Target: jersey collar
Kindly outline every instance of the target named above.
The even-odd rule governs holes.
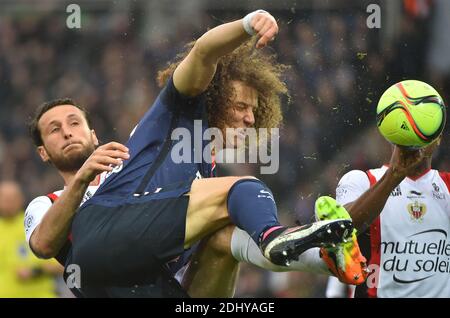
[[[412,181],[416,181],[429,173],[432,169],[433,168],[429,168],[423,172],[419,175],[415,177],[412,177],[408,176],[405,178],[412,180]],[[385,167],[387,169],[390,167],[389,164],[384,164],[383,167]]]

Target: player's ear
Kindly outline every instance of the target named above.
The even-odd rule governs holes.
[[[99,144],[99,143],[98,139],[94,130],[92,128],[91,132],[91,136],[95,146],[96,148]]]
[[[37,147],[37,151],[42,160],[42,161],[47,162],[48,162],[50,158],[49,157],[47,152],[44,146],[42,145]]]

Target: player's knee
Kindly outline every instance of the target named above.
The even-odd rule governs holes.
[[[237,181],[242,180],[258,180],[259,182],[259,179],[253,176],[244,176],[240,177],[237,177]]]
[[[229,194],[236,185],[247,181],[251,182],[258,181],[256,182],[261,182],[260,180],[255,177],[251,176],[241,176],[237,177],[227,177],[226,181],[222,184],[223,188],[222,188],[224,191],[218,195],[215,199],[220,201],[221,206],[225,207],[226,216],[228,217],[228,213],[226,212],[227,200],[228,200]]]
[[[238,193],[244,191],[244,192],[249,189],[262,189],[270,191],[270,190],[266,184],[262,181],[255,177],[251,176],[246,176],[242,177],[237,177],[234,182],[230,187],[227,194],[227,202],[232,192],[234,192],[237,190]]]
[[[259,179],[253,176],[242,176],[238,177],[233,177],[231,181],[228,185],[228,193],[237,185],[242,183],[249,182],[259,182],[263,183]]]

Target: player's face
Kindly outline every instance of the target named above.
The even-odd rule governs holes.
[[[89,128],[88,124],[81,110],[74,106],[70,105],[61,105],[53,108],[44,113],[40,119],[38,124],[43,142],[43,146],[38,147],[39,153],[43,161],[49,161],[53,163],[58,170],[65,172],[77,171],[92,153],[98,144],[95,132]]]
[[[235,93],[232,103],[229,108],[228,119],[224,132],[223,131],[224,137],[226,139],[226,128],[242,128],[244,129],[252,127],[255,123],[254,111],[258,105],[258,92],[253,88],[240,81],[232,81],[232,85],[234,89]],[[229,147],[238,148],[244,145],[245,134],[239,134],[234,136],[233,140],[225,140],[225,146]]]
[[[13,217],[19,213],[23,207],[23,195],[19,187],[16,183],[7,181],[0,183],[0,217],[6,217],[4,218]]]

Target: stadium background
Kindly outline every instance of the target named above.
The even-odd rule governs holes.
[[[131,130],[158,94],[155,78],[158,71],[183,48],[183,44],[196,38],[208,29],[226,21],[239,18],[258,7],[268,10],[279,20],[280,32],[269,51],[277,53],[280,62],[293,66],[286,77],[292,99],[291,104],[283,103],[285,120],[280,133],[280,168],[278,174],[259,176],[273,189],[282,219],[288,222],[309,222],[312,218],[312,208],[316,197],[323,194],[332,194],[340,177],[349,170],[376,167],[389,160],[390,147],[378,134],[375,127],[375,109],[379,96],[387,87],[403,79],[417,79],[427,81],[437,89],[448,103],[450,96],[450,0],[338,1],[237,1],[233,0],[157,1],[75,1],[81,8],[81,29],[69,29],[66,25],[68,2],[53,0],[34,1],[2,0],[0,4],[0,180],[16,180],[21,184],[28,203],[34,197],[62,188],[62,181],[53,168],[41,162],[27,134],[26,123],[36,106],[49,99],[69,96],[87,107],[92,115],[94,127],[102,142],[114,141],[125,142]],[[326,277],[304,273],[270,273],[244,264],[241,269],[236,297],[324,297]],[[434,161],[434,169],[450,170],[448,127],[442,145]],[[381,29],[368,29],[366,8],[371,2],[381,6]],[[238,174],[258,174],[258,166],[240,165],[233,168],[225,167],[219,171],[219,175]]]

